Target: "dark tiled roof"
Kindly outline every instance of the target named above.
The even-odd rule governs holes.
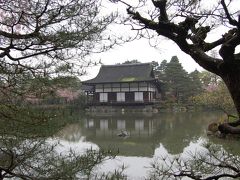
[[[112,65],[102,65],[98,74],[95,78],[87,81],[82,82],[85,84],[107,83],[114,82],[123,82],[150,81],[155,80],[152,67],[150,63],[140,63],[138,64],[132,64]]]
[[[94,90],[93,86],[83,84],[81,89],[85,91],[93,91]]]

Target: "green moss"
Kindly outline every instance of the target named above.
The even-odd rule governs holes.
[[[136,78],[134,77],[125,77],[121,79],[121,82],[131,82],[136,80]]]

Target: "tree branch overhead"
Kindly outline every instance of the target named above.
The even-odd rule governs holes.
[[[230,93],[239,116],[240,116],[240,95],[239,91],[240,87],[240,60],[239,52],[235,52],[240,43],[240,15],[238,15],[240,10],[237,1],[230,1],[226,4],[225,0],[220,0],[212,2],[204,1],[190,1],[181,0],[177,1],[163,0],[145,0],[141,6],[142,7],[133,7],[128,4],[127,13],[131,16],[130,23],[141,26],[142,28],[139,36],[146,31],[151,31],[155,33],[159,36],[165,37],[175,42],[182,51],[191,56],[193,60],[205,69],[220,76],[225,83]],[[224,26],[225,34],[219,34],[219,37],[212,41],[209,40],[208,35],[212,35],[214,28],[218,28],[218,26]],[[216,48],[220,48],[218,56],[214,55],[209,55],[209,51],[214,50]],[[225,131],[221,131],[221,127],[220,129],[221,133],[226,133]],[[231,128],[227,131],[231,134]],[[205,5],[209,2],[209,6]],[[147,3],[150,2],[152,6]]]

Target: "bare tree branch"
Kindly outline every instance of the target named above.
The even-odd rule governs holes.
[[[239,30],[240,28],[240,22],[239,22],[232,18],[230,14],[226,5],[225,0],[221,0],[221,4],[222,4],[224,10],[228,20],[231,25],[238,27]]]

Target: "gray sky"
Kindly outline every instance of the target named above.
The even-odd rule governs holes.
[[[162,60],[167,59],[165,60],[170,61],[171,57],[177,55],[180,61],[180,62],[186,71],[191,72],[196,69],[202,71],[203,69],[188,55],[182,52],[175,43],[165,38],[161,38],[158,45],[158,48],[151,47],[147,39],[136,40],[132,42],[126,43],[120,46],[116,46],[112,49],[106,52],[92,55],[91,59],[96,61],[100,59],[102,63],[106,65],[110,65],[124,62],[124,61],[136,59],[141,62],[147,62],[156,61],[160,64]],[[130,29],[130,26],[117,25],[113,25],[110,29],[111,33],[117,33],[117,35],[133,35],[136,33]],[[219,27],[212,32],[207,36],[206,40],[210,42],[215,41],[228,30],[224,27]],[[121,4],[112,4],[106,3],[104,8],[108,14],[110,9],[114,11],[117,10],[122,13],[126,15],[126,6],[122,6]],[[87,75],[80,77],[81,80],[85,80],[90,79],[95,77],[99,71],[100,65],[95,67],[91,67],[87,69]],[[218,51],[218,49],[215,50]]]
[[[169,40],[163,40],[163,42],[159,45],[158,49],[151,47],[146,39],[142,39],[140,40],[136,40],[132,42],[128,43],[125,44],[121,46],[117,46],[114,48],[106,52],[98,54],[93,55],[92,58],[96,60],[101,58],[101,62],[106,65],[110,65],[123,62],[129,60],[137,59],[141,62],[147,62],[156,61],[160,64],[162,60],[167,59],[165,60],[170,61],[171,57],[177,55],[179,59],[185,70],[189,72],[196,70],[194,69],[203,70],[190,56],[182,52],[174,43]],[[101,65],[94,67],[92,67],[87,69],[87,75],[82,77],[81,76],[81,80],[84,80],[92,78],[96,76],[99,70],[100,66]]]

